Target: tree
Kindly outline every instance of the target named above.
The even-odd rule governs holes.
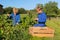
[[[37,7],[43,8],[43,4],[37,4],[36,8]]]
[[[9,15],[12,11],[12,7],[7,7],[5,8],[4,9],[4,13],[9,13]]]
[[[44,6],[44,10],[47,14],[48,15],[57,15],[58,13],[57,14],[58,10],[57,3],[55,2],[51,2],[50,0],[50,2],[45,4]]]
[[[20,8],[19,11],[20,14],[26,14],[27,13],[25,9],[24,8]]]
[[[59,14],[56,15],[60,16],[60,10],[59,8],[57,13]]]
[[[0,4],[0,14],[3,13],[3,5]]]

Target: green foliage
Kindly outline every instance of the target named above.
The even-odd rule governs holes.
[[[29,12],[26,14],[25,15],[26,11],[26,10],[22,8],[18,10],[20,11],[18,12],[23,13],[19,15],[21,15],[21,23],[20,24],[15,26],[16,27],[12,26],[12,20],[8,19],[7,18],[6,14],[4,14],[0,15],[0,40],[60,40],[60,30],[59,32],[60,28],[60,20],[59,22],[60,19],[56,20],[58,19],[47,20],[46,24],[48,25],[46,26],[53,28],[55,31],[55,36],[52,38],[44,38],[46,37],[42,38],[38,37],[33,37],[30,35],[29,34],[29,30],[28,29],[29,27],[34,25],[34,24],[38,22],[34,21],[35,20],[33,19],[37,17],[36,10],[34,9],[26,12]],[[60,13],[60,9],[58,9],[57,4],[58,3],[52,2],[48,2],[50,3],[47,3],[44,5],[44,7],[43,4],[38,4],[39,6],[42,5],[43,6],[44,9],[44,10],[47,14],[48,15],[59,15]],[[10,8],[5,8],[4,11],[5,9],[5,13],[9,13],[12,12],[12,8],[8,7]],[[52,4],[53,4],[53,5],[52,6]],[[57,12],[57,10],[58,10],[58,11]]]
[[[5,14],[8,13],[10,14],[12,11],[12,7],[6,7],[5,9],[4,7],[4,12]]]
[[[43,4],[37,4],[37,7],[43,8]]]
[[[58,10],[58,7],[56,2],[51,2],[50,0],[50,2],[45,4],[44,9],[45,12],[49,15],[57,14]],[[53,4],[53,5],[52,6],[52,4]]]
[[[27,13],[25,9],[24,8],[20,8],[19,11],[20,14],[26,14]]]
[[[30,13],[28,14],[24,15],[26,14],[21,14],[21,20],[22,22],[18,25],[14,26],[16,27],[11,26],[12,24],[12,22],[9,18],[7,21],[6,17],[7,18],[6,14],[0,15],[0,22],[1,20],[0,25],[0,40],[60,40],[60,30],[59,32],[60,28],[59,25],[60,27],[60,20],[59,22],[60,19],[57,19],[47,20],[46,24],[48,25],[46,26],[53,28],[55,31],[55,36],[52,38],[47,38],[49,37],[45,38],[46,37],[42,38],[38,37],[31,37],[33,36],[29,35],[28,30],[29,27],[34,25],[36,22],[32,20],[36,17],[36,14],[32,14]]]
[[[0,22],[1,20],[0,25],[0,40],[29,40],[30,38],[30,36],[28,32],[29,24],[29,17],[23,17],[22,19],[22,23],[20,23],[20,24],[15,26],[14,28],[12,25],[12,20],[8,19],[7,18],[6,14],[2,14],[4,15],[0,15]],[[27,36],[28,36],[28,37],[27,38]]]

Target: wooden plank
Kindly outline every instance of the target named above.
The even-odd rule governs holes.
[[[48,27],[30,27],[29,30],[29,34],[33,35],[31,36],[43,37],[54,37],[54,30]]]

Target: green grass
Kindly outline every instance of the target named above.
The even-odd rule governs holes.
[[[49,27],[55,30],[54,37],[52,38],[46,37],[48,38],[43,37],[45,38],[34,37],[30,39],[33,40],[60,40],[60,27],[59,23],[60,25],[60,20],[53,19],[51,20],[47,20],[46,25],[47,23],[47,27]]]

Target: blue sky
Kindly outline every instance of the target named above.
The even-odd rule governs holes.
[[[0,0],[0,4],[2,4],[4,8],[7,7],[12,6],[10,7],[22,8],[28,9],[28,10],[33,9],[37,6],[36,5],[40,3],[40,4],[44,4],[50,1],[54,1],[58,3],[58,7],[60,8],[60,0]]]

